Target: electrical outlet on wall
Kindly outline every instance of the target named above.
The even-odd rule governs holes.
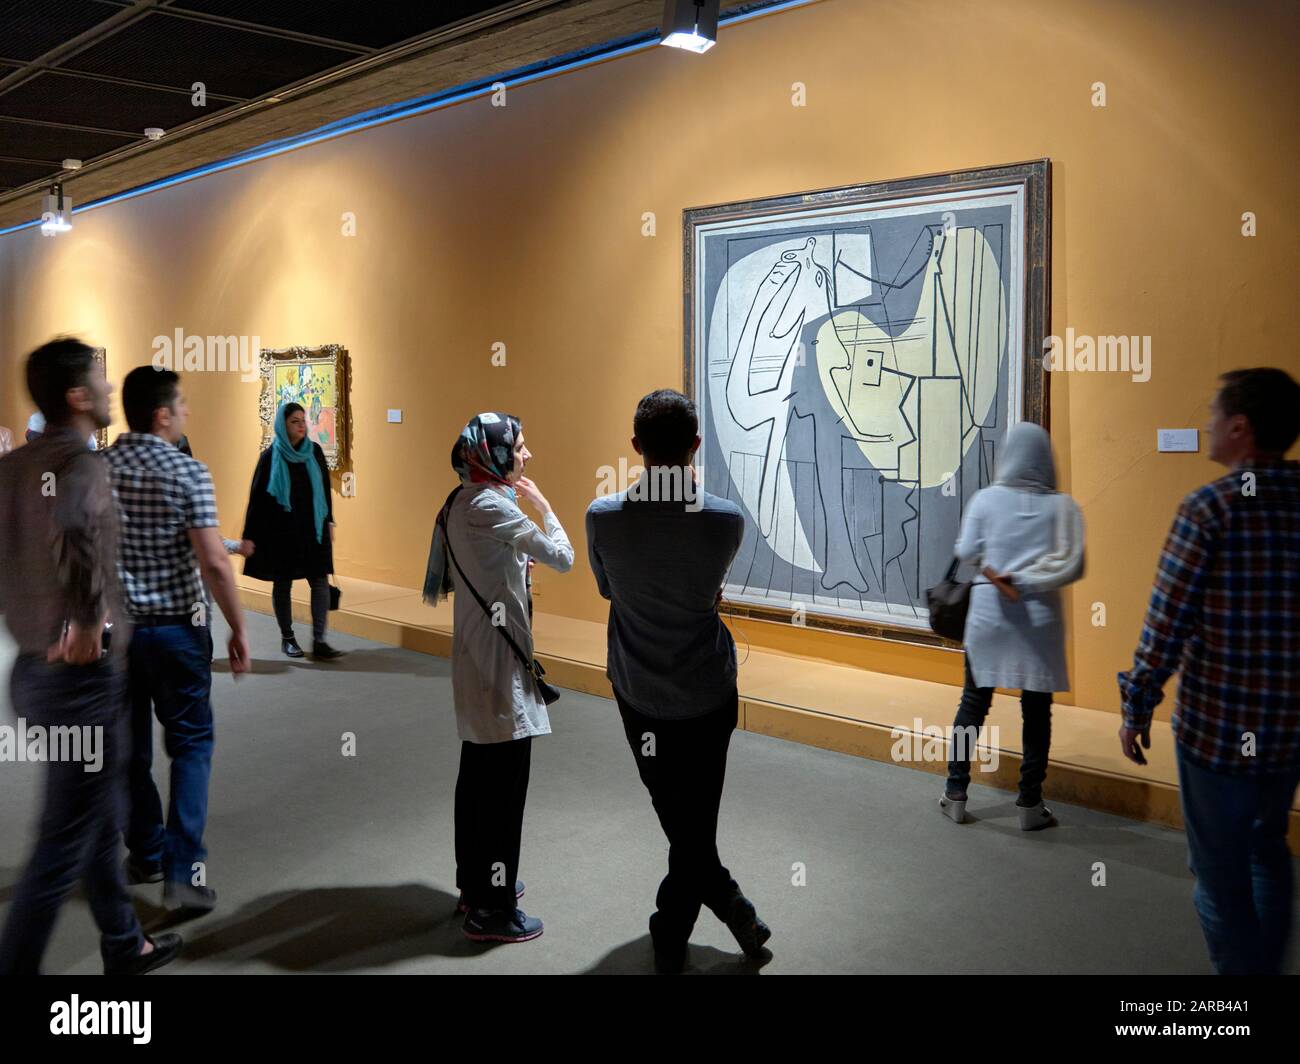
[[[387,409],[387,422],[391,424],[398,424],[402,423],[403,417],[403,413],[401,409]]]

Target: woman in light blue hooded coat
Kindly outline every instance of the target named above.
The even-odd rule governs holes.
[[[1058,492],[1050,438],[1041,426],[1022,422],[1009,428],[993,484],[974,495],[965,513],[955,551],[962,563],[973,563],[979,572],[972,587],[964,637],[966,681],[954,726],[953,753],[941,809],[959,824],[965,819],[972,739],[986,718],[995,688],[1020,689],[1023,725],[1020,791],[1017,803],[1022,829],[1034,830],[1056,822],[1041,798],[1050,744],[1050,715],[1053,692],[1069,689],[1059,589],[1083,576],[1084,568],[1084,532],[1081,512],[1070,495]]]

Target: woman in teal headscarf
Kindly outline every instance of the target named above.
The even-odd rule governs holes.
[[[342,655],[325,641],[329,603],[329,575],[333,572],[332,551],[334,527],[328,466],[321,447],[307,438],[306,416],[302,406],[292,402],[281,405],[275,416],[273,443],[260,456],[253,480],[240,551],[245,558],[244,574],[273,583],[272,600],[282,637],[282,651],[291,658],[304,657],[294,634],[290,593],[293,580],[306,579],[310,584],[314,658],[327,661]]]

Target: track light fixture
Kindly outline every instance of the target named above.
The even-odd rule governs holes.
[[[662,31],[661,44],[700,53],[705,52],[716,43],[720,0],[666,0]]]
[[[71,230],[72,203],[64,197],[62,185],[55,182],[47,196],[43,197],[40,229],[43,235],[53,235]]]

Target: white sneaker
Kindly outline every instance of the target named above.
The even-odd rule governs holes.
[[[1038,830],[1055,825],[1058,823],[1051,811],[1041,800],[1036,806],[1030,807],[1017,806],[1021,830],[1028,831]]]
[[[958,800],[949,797],[946,792],[939,798],[939,806],[943,814],[959,824],[964,823],[966,819],[965,811],[967,802],[965,798]]]

